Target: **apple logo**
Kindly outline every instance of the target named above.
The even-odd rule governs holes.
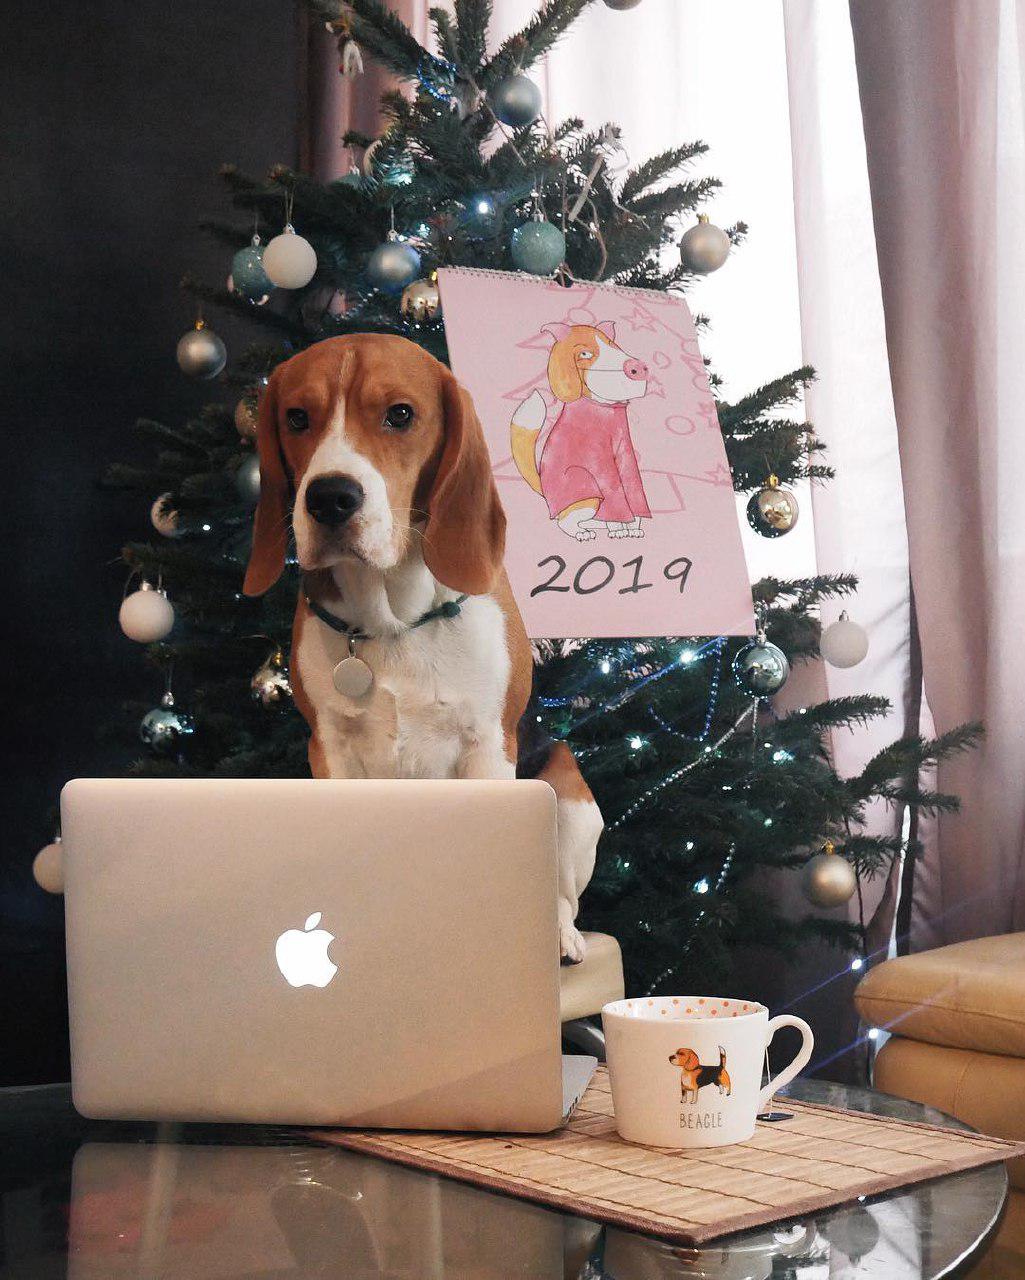
[[[302,930],[290,928],[278,937],[275,949],[275,958],[281,974],[292,987],[299,987],[309,985],[323,989],[333,978],[339,969],[328,956],[328,947],[335,937],[326,930],[317,928],[321,920],[322,912],[315,912],[308,917]]]

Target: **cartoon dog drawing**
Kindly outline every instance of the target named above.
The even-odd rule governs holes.
[[[628,355],[616,343],[613,323],[603,322],[596,326],[553,322],[542,327],[554,339],[547,370],[551,390],[563,406],[537,458],[537,442],[545,423],[548,406],[537,390],[516,409],[511,424],[512,455],[525,481],[546,500],[550,516],[568,536],[590,542],[603,525],[611,538],[643,538],[641,520],[651,517],[630,432],[627,405],[647,393],[648,365]]]
[[[700,1064],[699,1057],[693,1049],[680,1047],[668,1058],[670,1064],[680,1069],[681,1077],[681,1101],[697,1104],[700,1088],[710,1084],[716,1085],[721,1096],[731,1096],[732,1084],[726,1068],[726,1052],[720,1044],[719,1049],[720,1058],[718,1065],[707,1066]]]

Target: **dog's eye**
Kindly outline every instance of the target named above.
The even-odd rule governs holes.
[[[414,419],[414,411],[411,405],[404,403],[398,403],[390,406],[385,415],[385,424],[390,430],[402,432],[408,429]]]
[[[589,350],[585,349],[579,352],[579,357],[583,359],[589,359],[594,358],[595,353]]]
[[[299,408],[291,408],[286,411],[286,419],[289,430],[293,432],[302,432],[308,429],[309,425],[309,416],[306,410]]]

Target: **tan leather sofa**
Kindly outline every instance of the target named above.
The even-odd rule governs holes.
[[[604,1004],[622,998],[624,994],[624,980],[621,951],[618,942],[608,934],[585,932],[583,936],[587,945],[584,960],[577,965],[562,965],[560,972],[560,996],[563,1037],[577,1048],[604,1060],[604,1041],[600,1028],[594,1019]]]
[[[855,1001],[863,1021],[892,1033],[875,1060],[873,1084],[884,1092],[926,1103],[990,1134],[1025,1140],[1025,932],[960,943],[886,962],[871,970],[858,986]],[[1025,1277],[1025,1161],[1025,1157],[1008,1164],[1012,1188],[1005,1216],[993,1245],[969,1275],[980,1278]]]

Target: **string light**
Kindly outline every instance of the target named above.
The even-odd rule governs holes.
[[[611,669],[611,665],[608,659],[603,659],[600,665],[600,669],[603,674],[609,674]]]
[[[629,740],[629,744],[632,750],[640,750],[644,745],[644,740],[638,736],[634,735]]]
[[[477,212],[482,215],[485,215],[493,211],[493,207],[490,201],[482,197],[477,203]]]
[[[864,962],[862,957],[854,957],[850,964],[850,970],[853,972],[858,972],[863,968]]]
[[[703,878],[694,884],[694,892],[700,895],[708,894],[710,888],[708,880]]]

